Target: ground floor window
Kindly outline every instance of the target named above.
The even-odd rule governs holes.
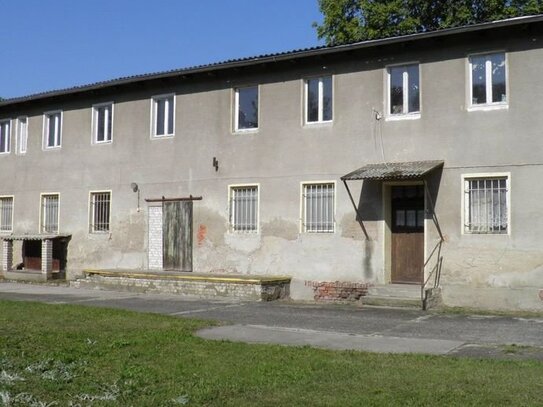
[[[259,207],[258,190],[258,185],[244,185],[242,186],[231,186],[229,191],[230,195],[230,225],[231,231],[238,232],[258,232]]]
[[[503,176],[473,177],[464,177],[464,229],[465,233],[498,234],[504,234],[509,232],[509,177],[505,175]]]
[[[41,194],[41,208],[40,231],[43,233],[58,233],[59,229],[59,194]]]
[[[326,182],[324,183],[306,183],[302,184],[302,231],[314,233],[333,233],[335,228],[335,184],[332,182]]]
[[[91,192],[90,197],[90,220],[89,229],[91,233],[110,232],[110,214],[111,196],[111,192],[105,191],[101,191],[99,192]]]
[[[0,232],[11,232],[13,229],[13,197],[0,197]]]

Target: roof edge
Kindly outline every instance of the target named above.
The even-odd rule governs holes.
[[[134,83],[160,79],[165,79],[179,76],[218,71],[270,63],[306,58],[313,56],[333,54],[341,52],[414,41],[424,39],[447,36],[533,23],[543,22],[543,14],[524,16],[469,25],[384,38],[330,46],[320,46],[243,58],[229,60],[190,67],[124,77],[77,86],[48,91],[7,99],[0,101],[0,108],[17,104],[73,94],[84,93],[95,90],[105,89],[115,86],[122,86]]]

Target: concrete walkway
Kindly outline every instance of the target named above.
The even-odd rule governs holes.
[[[44,302],[51,304],[76,304],[90,306],[115,308],[185,317],[223,321],[228,325],[202,330],[197,334],[208,339],[240,341],[255,343],[270,343],[300,346],[306,345],[332,349],[346,349],[393,353],[416,353],[513,359],[534,359],[543,361],[543,318],[529,318],[429,313],[416,310],[329,305],[309,305],[279,302],[261,303],[249,303],[221,300],[212,301],[198,300],[169,295],[156,295],[80,289],[62,286],[35,285],[0,282],[0,299]]]

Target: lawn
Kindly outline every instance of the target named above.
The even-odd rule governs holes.
[[[467,359],[413,355],[386,355],[358,352],[318,350],[306,347],[300,348],[207,341],[193,336],[194,330],[206,326],[209,322],[116,310],[67,305],[48,305],[33,303],[0,301],[0,406],[338,406],[395,405],[402,406],[487,405],[492,406],[543,405],[543,363]]]

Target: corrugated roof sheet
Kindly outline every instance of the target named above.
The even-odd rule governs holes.
[[[10,235],[0,235],[0,240],[16,241],[27,240],[48,240],[68,238],[72,236],[69,234],[12,234]]]
[[[281,52],[228,60],[207,64],[159,72],[129,76],[62,89],[53,90],[29,95],[7,99],[0,102],[0,107],[18,103],[95,90],[149,80],[173,77],[254,65],[264,63],[269,63],[308,57],[318,55],[330,54],[357,49],[370,48],[389,44],[407,42],[420,39],[458,34],[468,32],[543,21],[543,15],[532,15],[470,25],[417,33],[393,37],[329,46],[324,45]]]
[[[439,160],[435,160],[431,161],[426,161],[404,162],[390,163],[368,164],[340,178],[343,180],[393,180],[416,179],[420,179],[433,170],[443,165],[445,161]]]

